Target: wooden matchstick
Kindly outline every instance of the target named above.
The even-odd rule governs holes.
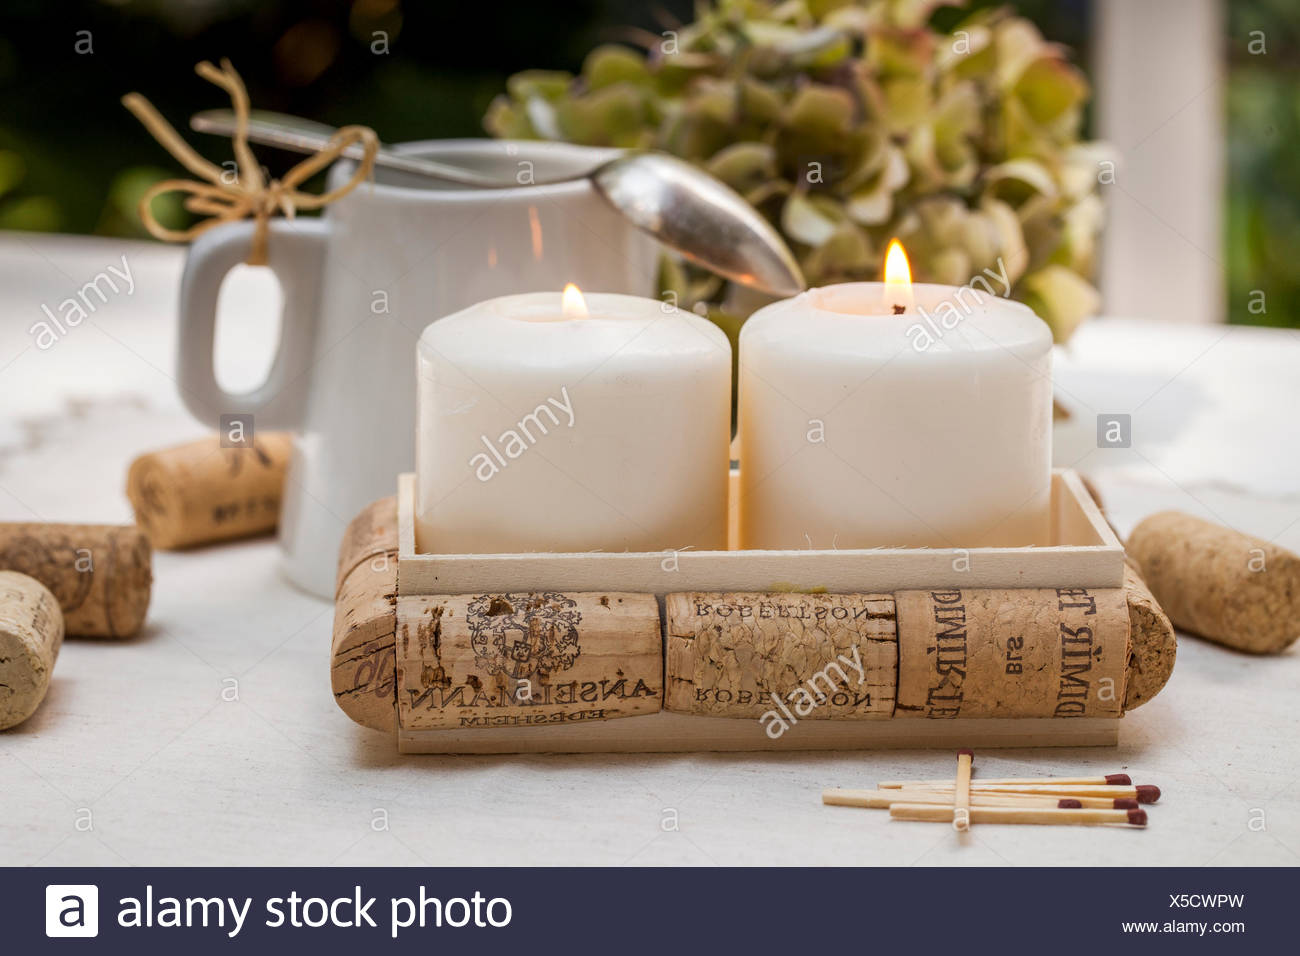
[[[1057,806],[1061,808],[1071,808],[1120,809],[1128,810],[1133,809],[1139,809],[1139,802],[1132,798],[1117,798],[1111,799],[1091,797],[1075,797],[1073,798],[1063,798],[1057,801]]]
[[[954,829],[960,832],[968,830],[970,826],[971,790],[971,778],[973,763],[973,750],[963,749],[958,752],[958,761],[952,822]]]
[[[1132,786],[1130,775],[1120,773],[1096,777],[1019,778],[1003,778],[979,780],[976,784],[985,785],[1034,785],[1038,784],[1051,785],[1091,785]],[[916,780],[914,781],[885,781],[877,785],[879,789],[887,789],[911,787],[953,785],[953,780]]]
[[[1118,824],[1145,826],[1147,822],[1146,812],[1141,809],[1120,810],[1064,808],[998,807],[974,807],[969,810],[972,822],[987,823],[1054,825],[1085,825]],[[890,808],[891,819],[924,822],[948,822],[953,818],[954,808],[947,806],[927,804],[895,803]]]
[[[822,801],[825,805],[885,809],[897,803],[923,803],[929,805],[952,806],[952,801],[948,794],[936,791],[908,790],[869,790],[835,788],[823,790]],[[977,792],[971,794],[971,807],[1020,807],[1112,809],[1137,809],[1137,800],[1127,798],[1116,799],[1091,797],[1065,798],[1028,794],[981,794]]]
[[[976,781],[971,784],[971,793],[1018,793],[1062,797],[1091,797],[1136,799],[1140,804],[1154,803],[1159,800],[1162,791],[1155,785],[1128,786],[1035,784],[993,784]],[[950,794],[954,792],[954,784],[950,782],[945,784],[928,785],[923,787],[895,788],[899,793],[936,792]]]

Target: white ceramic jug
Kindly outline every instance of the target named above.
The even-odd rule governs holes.
[[[224,225],[204,233],[190,248],[181,286],[178,384],[189,411],[216,429],[221,415],[252,414],[254,429],[291,429],[297,433],[282,506],[280,533],[287,574],[295,583],[321,596],[333,597],[338,546],[348,522],[366,503],[395,491],[397,475],[414,467],[416,343],[425,324],[484,299],[508,293],[560,289],[569,281],[585,290],[653,295],[658,246],[607,206],[584,177],[557,184],[488,189],[450,187],[404,173],[378,170],[375,184],[365,183],[328,208],[323,218],[272,223],[268,263],[280,282],[284,299],[280,344],[266,381],[251,392],[230,395],[215,381],[213,358],[217,296],[226,273],[248,256],[253,229],[249,221]],[[551,143],[449,140],[407,144],[401,150],[499,175],[503,181],[525,183],[584,173],[617,152]],[[330,189],[346,180],[353,164],[339,162],[330,173]]]

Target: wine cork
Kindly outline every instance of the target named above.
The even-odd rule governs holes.
[[[37,523],[0,523],[0,569],[20,572],[38,580],[53,593],[61,608],[66,632],[69,636],[124,638],[134,635],[142,625],[150,602],[152,578],[150,541],[135,525],[96,525]]]
[[[389,496],[373,503],[365,508],[349,523],[340,546],[336,578],[336,591],[341,588],[352,571],[365,562],[383,570],[391,563],[395,576],[398,547],[398,520],[396,496]]]
[[[434,596],[398,596],[396,648],[398,725],[402,731],[511,727],[531,727],[634,716],[660,711],[663,697],[663,660],[658,603],[653,595],[624,593],[564,593],[550,591]]]
[[[1145,582],[1138,567],[1130,555],[1126,553],[1124,584],[1130,619],[1130,651],[1124,707],[1125,712],[1135,709],[1153,698],[1165,685],[1172,673],[1176,657],[1177,643],[1174,627]],[[1080,475],[1081,481],[1118,539],[1123,538],[1109,517],[1103,500],[1094,484],[1085,475]]]
[[[394,495],[368,505],[350,524],[341,546],[331,659],[332,692],[340,708],[357,723],[380,731],[397,731],[395,654],[397,553],[397,503]]]
[[[1172,673],[1176,656],[1177,645],[1174,627],[1149,589],[1131,559],[1126,559],[1124,590],[1127,598],[1131,635],[1124,708],[1126,712],[1144,704],[1155,696],[1167,682]]]
[[[893,596],[872,594],[842,595],[783,593],[678,593],[665,596],[667,629],[665,709],[684,714],[759,718],[768,726],[779,727],[801,719],[886,719],[892,716],[897,676],[898,648]]]
[[[33,714],[45,697],[64,636],[64,622],[57,600],[51,591],[35,579],[13,571],[0,571],[0,731],[16,726]]]
[[[1123,588],[1103,589],[1064,588],[1056,589],[939,589],[896,593],[899,640],[899,671],[896,717],[928,718],[1119,717],[1123,711],[1129,649],[1130,625],[1127,596]]]
[[[1180,512],[1163,512],[1144,519],[1131,533],[1127,546],[1151,591],[1177,628],[1248,653],[1267,654],[1282,652],[1300,636],[1300,556],[1273,543]]]
[[[157,548],[172,550],[271,533],[278,524],[285,473],[291,452],[291,436],[285,432],[270,432],[257,435],[251,447],[221,447],[218,435],[141,456],[132,463],[127,476],[127,494],[140,525]]]

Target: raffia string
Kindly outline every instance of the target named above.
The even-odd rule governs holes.
[[[249,99],[243,82],[227,58],[222,59],[220,69],[205,61],[196,65],[197,74],[225,90],[231,99],[237,122],[233,143],[238,172],[232,179],[226,171],[197,154],[142,95],[130,92],[121,102],[186,169],[207,182],[181,179],[167,179],[152,186],[139,201],[139,214],[146,229],[157,239],[174,242],[190,241],[214,226],[252,216],[256,224],[248,265],[266,265],[269,220],[277,211],[292,219],[296,209],[318,209],[344,196],[371,175],[379,141],[372,128],[356,125],[341,127],[321,150],[295,166],[280,180],[265,177],[248,144]],[[365,152],[350,180],[341,187],[318,195],[300,192],[296,187],[342,155],[345,150],[359,142]],[[157,196],[174,191],[188,193],[183,206],[191,212],[212,217],[184,230],[169,230],[156,219],[150,205]]]

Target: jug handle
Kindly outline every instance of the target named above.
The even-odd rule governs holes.
[[[190,247],[181,281],[177,354],[177,382],[183,402],[194,417],[217,428],[221,414],[253,414],[256,429],[300,429],[314,357],[317,304],[329,230],[325,219],[301,219],[291,222],[280,220],[271,222],[268,251],[269,266],[280,283],[283,297],[280,338],[274,359],[265,381],[251,391],[236,394],[225,391],[215,379],[214,353],[217,300],[225,275],[249,256],[254,227],[250,220],[224,224],[203,233]]]

